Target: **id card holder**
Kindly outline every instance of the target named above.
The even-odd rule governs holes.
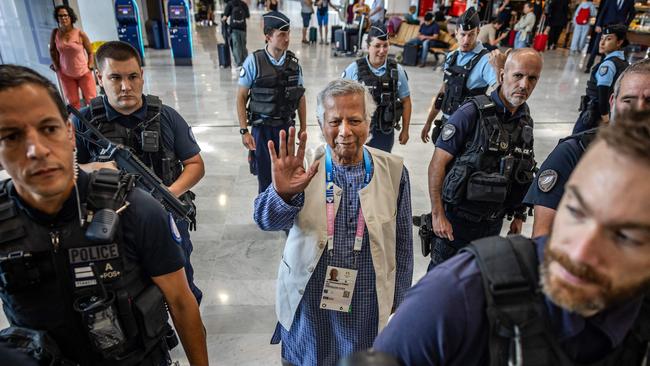
[[[332,266],[328,266],[327,268],[325,281],[321,298],[320,309],[339,311],[347,313],[351,313],[351,303],[356,281],[357,274],[357,270]]]

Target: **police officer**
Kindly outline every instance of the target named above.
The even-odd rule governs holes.
[[[295,125],[296,109],[300,123],[299,133],[306,130],[306,104],[303,85],[302,71],[297,58],[289,49],[290,21],[283,13],[272,11],[263,15],[264,22],[265,48],[257,50],[247,57],[240,72],[237,96],[237,110],[243,144],[250,151],[249,158],[252,164],[251,171],[258,176],[258,193],[263,192],[271,182],[271,161],[267,145],[269,140],[274,141],[275,147],[279,146],[279,132]],[[248,131],[248,125],[252,125],[252,130]]]
[[[191,364],[207,365],[207,349],[202,324],[197,303],[188,286],[183,267],[185,258],[178,245],[180,239],[175,223],[161,205],[147,193],[133,186],[135,177],[108,168],[92,173],[78,171],[75,159],[75,128],[68,119],[64,103],[52,83],[32,70],[20,66],[0,65],[0,165],[12,178],[0,183],[0,296],[6,316],[11,326],[6,332],[39,335],[32,338],[40,355],[56,347],[71,364],[92,365],[167,365],[170,359],[166,340],[168,308]],[[46,340],[52,338],[54,346]]]
[[[609,26],[603,30],[603,33],[599,43],[599,52],[606,55],[601,62],[592,68],[590,78],[587,83],[586,94],[581,99],[580,114],[572,132],[575,134],[608,122],[609,120],[609,101],[615,83],[620,74],[624,71],[628,64],[625,58],[623,50],[627,43],[626,37],[627,29],[624,25],[617,24]]]
[[[539,171],[524,200],[525,204],[534,207],[534,217],[532,238],[549,234],[556,211],[565,190],[565,185],[572,172],[589,145],[594,139],[599,128],[593,128],[561,140],[540,167]],[[609,104],[612,124],[616,121],[615,117],[632,109],[639,110],[650,110],[650,59],[643,59],[629,66],[617,80]]]
[[[618,118],[615,125],[604,127],[571,176],[565,196],[560,204],[551,235],[530,240],[520,236],[484,238],[470,245],[467,250],[429,272],[411,289],[385,329],[375,340],[374,349],[396,356],[404,366],[552,365],[557,366],[592,365],[612,365],[643,366],[650,362],[650,297],[647,290],[650,277],[650,219],[649,203],[650,158],[647,147],[650,134],[650,114]]]
[[[379,24],[371,26],[367,39],[368,47],[368,56],[357,60],[349,65],[342,74],[343,78],[360,81],[368,87],[377,105],[377,109],[373,116],[371,123],[372,138],[366,145],[391,153],[394,142],[395,129],[400,129],[399,123],[401,118],[402,124],[399,139],[400,144],[405,145],[409,138],[409,127],[412,107],[407,75],[403,68],[393,60],[387,58],[389,47],[388,33],[384,25]]]
[[[431,251],[432,262],[429,269],[449,258],[471,241],[485,236],[496,235],[500,232],[504,216],[514,217],[510,226],[510,233],[520,233],[526,207],[520,203],[531,181],[535,164],[533,150],[533,124],[526,101],[535,87],[541,73],[542,59],[538,52],[527,48],[513,51],[509,56],[499,76],[500,86],[488,96],[475,96],[453,113],[440,134],[429,167],[429,190],[432,208],[432,226],[435,236]]]
[[[134,48],[125,42],[112,41],[104,44],[96,51],[98,83],[104,88],[105,95],[91,100],[90,106],[81,111],[108,139],[132,148],[136,155],[155,172],[172,193],[187,203],[191,203],[195,195],[189,191],[204,175],[204,164],[200,154],[200,149],[189,125],[174,109],[162,103],[157,96],[142,94],[144,82],[140,56]],[[84,169],[93,170],[103,167],[114,167],[114,163],[97,162],[102,150],[78,137],[77,145],[79,162]],[[187,260],[185,268],[190,287],[198,302],[201,303],[202,293],[193,283],[193,269],[189,259],[193,249],[189,233],[190,224],[184,220],[177,220],[177,225],[182,239],[181,244]],[[87,129],[75,119],[76,129],[83,132]]]
[[[444,74],[443,83],[438,93],[433,99],[426,122],[421,133],[422,142],[429,142],[429,133],[432,123],[440,110],[442,109],[443,115],[441,120],[436,120],[432,135],[431,141],[435,143],[443,125],[468,97],[485,94],[489,86],[494,86],[497,82],[497,71],[503,66],[496,62],[492,62],[491,57],[497,61],[498,50],[494,50],[492,54],[477,40],[480,22],[479,16],[474,8],[470,7],[459,17],[457,25],[456,38],[458,42],[458,49],[448,54],[443,68]]]

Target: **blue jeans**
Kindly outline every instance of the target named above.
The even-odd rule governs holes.
[[[407,42],[409,44],[417,46],[421,46],[418,52],[419,52],[419,58],[420,64],[425,64],[428,56],[428,51],[430,47],[429,44],[431,40],[424,40],[424,41],[417,38],[414,38]]]
[[[521,31],[517,32],[515,39],[514,48],[516,49],[520,48],[524,48],[529,47],[528,41],[528,37],[527,36],[524,40],[520,40]]]
[[[586,44],[586,40],[589,33],[590,27],[589,23],[584,25],[574,25],[574,32],[572,38],[570,50],[577,52],[581,52],[584,48]]]
[[[242,66],[243,63],[247,56],[246,39],[246,31],[235,29],[231,31],[232,52],[235,63],[238,66]]]
[[[189,286],[193,294],[196,298],[199,305],[200,305],[202,299],[203,293],[194,283],[193,273],[194,274],[193,268],[190,262],[190,257],[193,251],[193,247],[192,243],[190,239],[189,228],[189,223],[184,220],[177,220],[176,223],[178,229],[181,236],[181,243],[180,245],[184,253],[186,261],[184,268]]]

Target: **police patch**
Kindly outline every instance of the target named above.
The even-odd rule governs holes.
[[[172,215],[170,213],[168,216],[169,225],[173,240],[178,244],[180,244],[182,240],[182,238],[179,230]]]
[[[605,65],[599,68],[599,72],[601,76],[605,76],[603,75],[607,74],[608,70],[609,67]]]
[[[548,169],[541,172],[537,180],[538,187],[542,192],[546,193],[553,189],[557,182],[558,174],[555,170]]]
[[[450,124],[445,124],[441,132],[441,136],[443,141],[447,141],[453,137],[456,131],[456,127],[454,125]]]
[[[245,77],[246,73],[246,69],[242,67],[240,70],[239,77],[240,75],[240,79],[241,78]]]

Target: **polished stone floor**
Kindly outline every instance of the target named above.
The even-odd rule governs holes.
[[[194,66],[173,67],[170,51],[147,50],[145,92],[159,95],[165,103],[177,109],[192,126],[201,148],[206,165],[206,176],[194,189],[198,198],[198,231],[192,233],[194,248],[193,262],[197,284],[205,294],[201,309],[208,335],[208,346],[212,363],[222,365],[279,365],[279,346],[271,346],[269,342],[276,321],[274,311],[275,280],[284,242],[284,233],[261,232],[252,221],[252,203],[257,191],[257,181],[248,171],[245,151],[239,135],[235,107],[235,94],[238,74],[235,69],[219,69],[216,43],[224,41],[217,27],[196,27],[194,38]],[[567,50],[544,52],[544,70],[529,103],[535,123],[536,153],[540,162],[560,138],[568,134],[577,116],[578,100],[587,82],[587,75],[579,71],[580,56],[568,56]],[[397,144],[393,153],[403,156],[411,175],[413,213],[422,213],[429,210],[426,176],[433,145],[421,143],[419,136],[432,96],[440,87],[442,73],[439,69],[406,67],[409,76],[413,109],[409,143],[404,146]],[[352,59],[331,57],[329,46],[300,44],[300,16],[298,3],[288,2],[284,7],[292,22],[291,48],[298,56],[303,69],[307,97],[309,145],[314,146],[322,142],[315,116],[316,93],[330,80],[339,76]],[[253,9],[247,37],[249,52],[263,46],[260,11]],[[419,242],[416,238],[414,282],[424,274],[428,260],[420,255]],[[185,363],[181,351],[176,349],[173,356]],[[530,234],[530,222],[524,231]]]

